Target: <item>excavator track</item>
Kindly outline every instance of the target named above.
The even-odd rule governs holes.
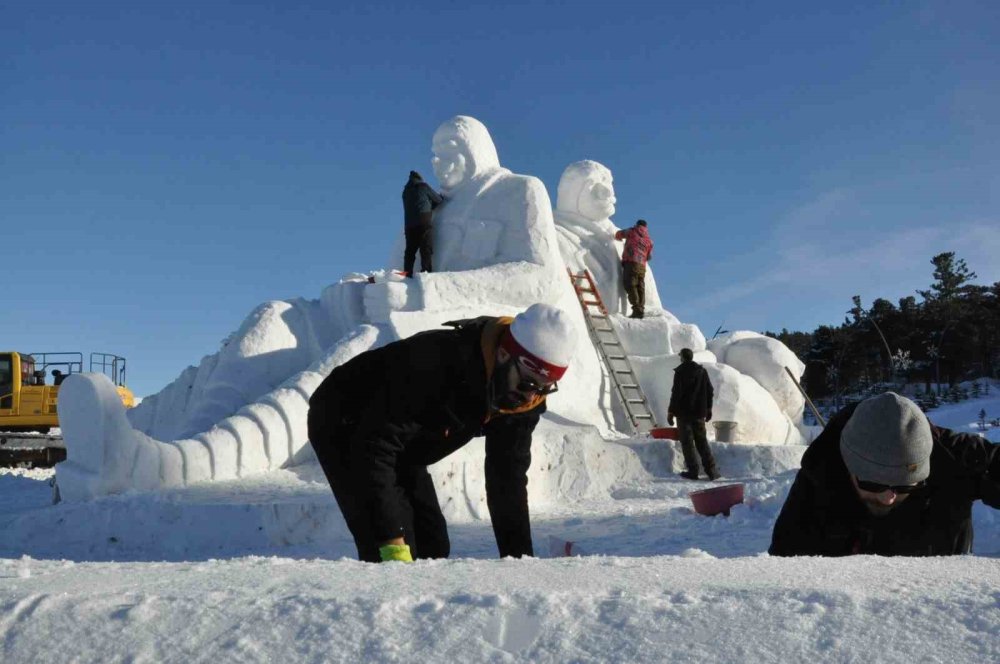
[[[51,467],[66,459],[66,449],[61,435],[51,434],[16,432],[0,432],[0,467],[16,467],[39,468]]]

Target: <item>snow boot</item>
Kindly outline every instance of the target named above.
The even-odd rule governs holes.
[[[696,471],[687,470],[680,473],[679,474],[680,477],[690,480],[698,480],[700,474]]]

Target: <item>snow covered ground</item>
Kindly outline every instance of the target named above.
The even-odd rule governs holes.
[[[766,555],[771,527],[794,475],[795,446],[716,446],[728,480],[745,482],[747,500],[728,517],[701,517],[692,511],[687,493],[704,485],[681,481],[672,474],[671,453],[664,441],[623,441],[648,473],[633,473],[612,486],[609,497],[549,506],[532,516],[537,559],[497,560],[488,521],[468,519],[452,523],[453,555],[451,560],[376,566],[352,561],[353,549],[322,476],[311,465],[264,475],[252,481],[218,482],[158,493],[116,495],[84,503],[51,505],[50,471],[7,471],[0,475],[0,647],[4,662],[226,662],[429,661],[445,657],[466,661],[754,661],[909,661],[1000,662],[1000,513],[976,505],[976,556],[941,559],[773,559]],[[1000,413],[1000,396],[932,410],[932,422],[962,430],[973,430],[979,409]],[[582,557],[552,557],[569,540]],[[985,433],[1000,442],[1000,428]]]

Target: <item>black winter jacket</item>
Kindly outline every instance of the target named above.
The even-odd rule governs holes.
[[[674,378],[668,412],[676,417],[684,419],[705,419],[712,410],[714,391],[706,370],[699,363],[692,361],[687,361],[674,369]]]
[[[871,515],[857,496],[840,453],[840,434],[856,405],[838,412],[806,452],[800,469],[774,527],[769,554],[782,556],[805,555],[840,556],[856,554],[930,556],[969,553],[973,542],[971,511],[974,501],[980,499],[991,507],[1000,508],[1000,446],[975,435],[958,433],[932,425],[933,444],[930,473],[926,488],[912,493],[882,518]]]
[[[406,227],[432,224],[432,211],[438,207],[443,201],[443,197],[419,177],[411,176],[403,189],[402,196],[404,211],[404,223]]]
[[[530,465],[532,433],[546,407],[544,401],[527,412],[487,417],[487,378],[481,343],[483,328],[494,319],[485,317],[465,322],[457,329],[427,331],[362,354],[333,370],[310,398],[310,428],[332,431],[347,424],[355,434],[335,444],[349,445],[352,465],[364,469],[371,492],[367,497],[375,515],[375,537],[384,541],[403,535],[402,505],[397,494],[397,469],[409,465],[429,466],[467,444],[472,438],[485,435],[485,484],[488,505],[500,556],[533,555],[527,497],[527,472]]]

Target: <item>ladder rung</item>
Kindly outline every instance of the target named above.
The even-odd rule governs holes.
[[[623,389],[639,389],[640,386],[637,384],[622,384],[619,386]]]
[[[600,342],[602,345],[609,346],[621,346],[620,342],[614,341],[602,341]]]
[[[627,399],[626,401],[629,403],[640,403],[644,404],[646,400],[642,399]]]
[[[630,370],[627,369],[623,370],[615,370],[614,374],[615,373],[622,374],[630,374],[634,373]]]
[[[632,416],[636,419],[652,419],[652,415],[646,414],[635,414]]]
[[[626,356],[622,355],[618,356],[613,356],[609,355],[607,359],[614,360],[623,360],[627,359]]]

